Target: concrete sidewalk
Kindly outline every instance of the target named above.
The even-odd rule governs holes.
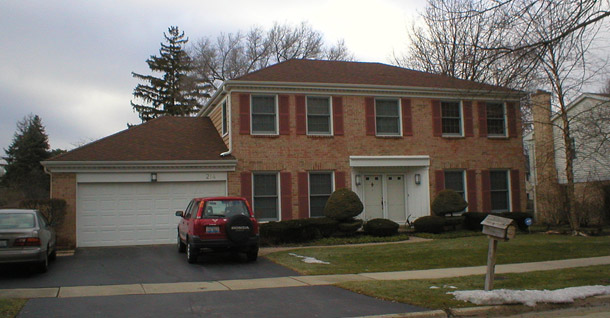
[[[238,280],[226,280],[203,282],[190,282],[155,284],[106,285],[47,288],[15,289],[0,289],[0,298],[48,298],[56,297],[61,298],[130,295],[186,293],[192,293],[218,291],[247,290],[269,288],[300,287],[330,285],[350,281],[381,280],[399,280],[430,279],[478,275],[483,275],[486,271],[486,266],[467,267],[391,272],[365,273],[357,274],[295,276]],[[525,263],[496,265],[496,273],[518,273],[610,264],[610,256]]]

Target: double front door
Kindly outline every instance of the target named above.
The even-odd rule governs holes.
[[[405,175],[397,174],[372,174],[363,176],[364,193],[365,219],[386,218],[398,222],[405,222],[407,213],[406,208],[406,198]]]

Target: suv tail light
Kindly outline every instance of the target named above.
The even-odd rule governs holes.
[[[29,237],[27,238],[21,238],[15,239],[13,246],[40,246],[41,244],[41,242],[39,238],[37,237]]]

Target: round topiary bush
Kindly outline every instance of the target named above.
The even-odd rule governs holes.
[[[468,205],[461,195],[455,191],[450,189],[446,189],[439,192],[437,196],[433,201],[431,207],[435,214],[439,216],[443,216],[447,214],[455,213],[463,211]]]
[[[399,224],[390,220],[386,219],[376,218],[378,219],[372,219],[365,223],[363,228],[366,234],[382,237],[383,236],[390,236],[394,235],[398,233]]]
[[[425,216],[419,218],[415,220],[413,224],[417,232],[433,233],[437,234],[442,233],[444,229],[445,221],[443,217],[437,216]]]
[[[363,205],[356,193],[346,188],[342,188],[333,192],[328,200],[324,209],[324,213],[326,217],[339,221],[339,222],[352,219],[363,211]]]

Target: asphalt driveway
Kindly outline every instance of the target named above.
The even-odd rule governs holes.
[[[173,245],[155,245],[157,246],[78,248],[73,256],[57,257],[56,261],[51,262],[48,272],[43,274],[35,273],[25,266],[15,265],[0,265],[0,285],[2,289],[57,287],[99,285],[137,284],[144,283],[168,283],[198,281],[207,281],[295,276],[297,273],[263,258],[255,262],[247,262],[242,258],[233,256],[229,254],[214,254],[201,256],[199,264],[188,264],[184,253],[177,253],[177,248]]]

